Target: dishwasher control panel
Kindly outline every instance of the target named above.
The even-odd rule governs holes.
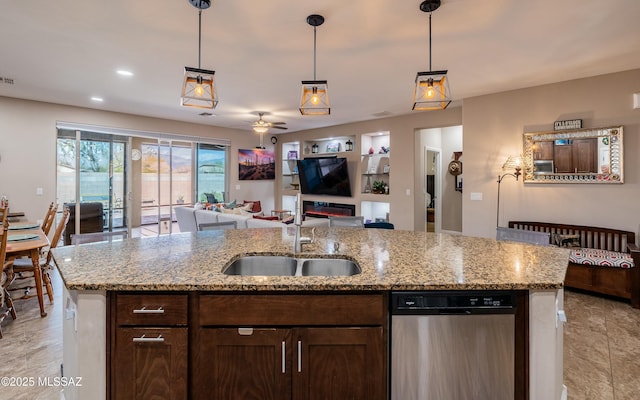
[[[516,297],[514,293],[509,291],[446,291],[442,292],[391,292],[391,312],[394,314],[464,314],[487,313],[515,313],[516,303]]]

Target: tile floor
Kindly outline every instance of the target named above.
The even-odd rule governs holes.
[[[565,299],[565,310],[569,321],[565,328],[564,351],[564,381],[568,389],[568,398],[578,400],[630,400],[640,398],[640,310],[634,309],[625,303],[566,290]],[[36,377],[36,385],[30,388],[22,387],[0,387],[0,399],[31,400],[59,400],[61,388],[37,386],[37,377],[60,377],[60,365],[62,361],[62,321],[61,280],[55,271],[52,276],[54,284],[55,302],[52,306],[45,300],[48,317],[40,318],[36,298],[16,302],[18,319],[14,321],[7,319],[3,324],[4,339],[0,339],[1,364],[0,362],[0,376],[27,377]]]

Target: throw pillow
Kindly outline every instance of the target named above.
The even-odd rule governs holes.
[[[253,205],[251,212],[255,212],[254,213],[262,211],[260,201],[252,201],[244,200],[244,203],[252,203]]]
[[[276,216],[265,216],[255,215],[252,217],[256,219],[269,220],[278,220],[278,217]]]
[[[580,239],[580,235],[558,234],[553,234],[553,243],[557,246],[562,247],[566,247],[577,248],[581,247]]]
[[[244,205],[240,206],[239,206],[242,210],[251,212],[253,207],[253,203],[246,203]]]
[[[228,209],[232,209],[236,208],[236,202],[235,198],[232,202],[224,204],[224,208]]]

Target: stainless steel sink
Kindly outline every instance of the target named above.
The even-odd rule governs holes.
[[[361,269],[357,263],[351,260],[340,258],[297,258],[285,256],[257,255],[248,255],[236,259],[223,269],[222,273],[228,275],[251,276],[324,276],[328,277],[337,276],[351,276],[361,273]]]
[[[245,256],[235,260],[227,267],[223,270],[223,274],[230,275],[257,276],[291,276],[295,275],[297,268],[298,260],[294,258],[285,256]]]
[[[308,259],[303,261],[301,267],[301,276],[350,276],[358,274],[361,272],[361,268],[353,261],[345,259]]]

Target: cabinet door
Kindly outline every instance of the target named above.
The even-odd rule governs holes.
[[[284,400],[291,399],[291,331],[287,329],[213,328],[204,328],[200,330],[199,363],[195,372],[197,376],[195,390],[197,399],[244,400]]]
[[[572,149],[572,145],[560,145],[554,146],[554,163],[555,173],[573,173]]]
[[[188,368],[188,337],[187,328],[116,328],[116,336],[113,372],[113,386],[112,398],[119,400],[143,400],[152,399],[181,400],[187,398],[188,388],[187,378]]]
[[[553,160],[553,141],[541,141],[535,143],[533,150],[533,156],[534,160]]]
[[[338,399],[361,400],[386,400],[387,377],[385,363],[384,331],[381,327],[370,328],[302,328],[293,330],[293,344],[296,348],[294,359],[293,382],[294,400],[315,400]]]
[[[573,164],[574,172],[583,173],[597,173],[597,139],[593,138],[588,139],[574,139],[572,144],[573,158]]]

